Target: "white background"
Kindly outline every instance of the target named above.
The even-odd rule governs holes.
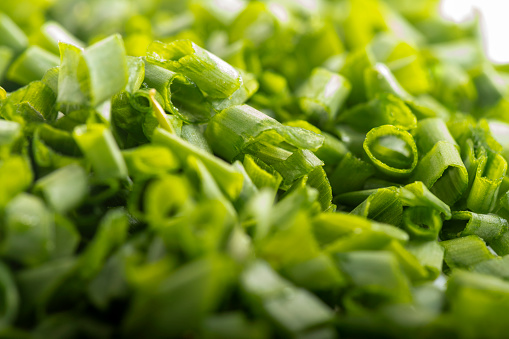
[[[472,20],[476,12],[480,13],[481,22],[481,26],[483,33],[483,42],[486,54],[491,61],[495,63],[509,63],[509,0],[442,0],[441,5],[441,12],[443,17],[457,22],[462,22]]]

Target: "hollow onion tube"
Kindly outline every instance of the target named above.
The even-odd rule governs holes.
[[[193,82],[182,75],[150,63],[145,63],[145,82],[149,87],[154,88],[162,95],[165,105],[165,110],[177,115],[185,121],[190,123],[205,122],[209,120],[213,113],[211,106],[205,99],[200,91]]]
[[[499,190],[507,170],[507,163],[503,156],[499,154],[493,154],[481,158],[478,164],[474,179],[467,200],[467,207],[474,212],[483,213],[489,213],[494,209],[496,204]]]
[[[418,206],[416,207],[410,207],[405,210],[403,214],[403,223],[402,221],[403,228],[413,239],[424,240],[435,240],[442,226],[442,219],[439,211],[429,207]]]
[[[248,154],[244,156],[243,164],[244,168],[251,180],[257,188],[267,187],[271,188],[276,192],[282,182],[282,178],[280,174],[262,161]]]
[[[417,241],[413,242],[409,242],[406,247],[407,250],[414,255],[421,264],[421,265],[425,267],[429,273],[429,277],[433,279],[437,278],[442,271],[444,252],[444,248],[436,241]]]
[[[397,127],[390,125],[384,125],[379,127],[374,128],[366,134],[366,138],[363,144],[363,148],[371,161],[376,168],[386,175],[392,177],[405,177],[410,175],[417,165],[418,159],[418,154],[416,145],[411,134]]]
[[[235,91],[239,89],[242,83],[242,79],[240,73],[233,67],[221,59],[197,45],[189,40],[179,40],[169,43],[164,43],[156,41],[149,45],[147,52],[147,59],[152,62],[156,63],[172,71],[182,74],[191,80],[208,96],[215,99],[226,98],[230,97]]]
[[[471,235],[477,235],[489,244],[501,237],[504,233],[508,231],[508,222],[504,219],[494,214],[479,214],[468,211],[457,211],[452,214],[451,220],[444,222],[443,228],[440,236],[442,240],[444,240]]]
[[[415,170],[411,179],[413,181],[422,181],[430,190],[435,195],[444,202],[450,206],[456,202],[462,195],[467,188],[468,184],[468,174],[466,169],[455,146],[449,142],[439,141],[420,161]]]

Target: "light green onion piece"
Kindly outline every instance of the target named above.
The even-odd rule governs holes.
[[[2,311],[0,314],[0,326],[3,332],[8,332],[7,328],[12,325],[16,318],[20,307],[20,298],[17,285],[17,281],[15,281],[9,268],[4,263],[0,263],[0,286],[2,286],[1,295],[1,303]]]
[[[332,189],[330,183],[324,170],[321,166],[317,167],[308,174],[308,178],[306,184],[311,187],[315,188],[318,192],[319,195],[317,200],[320,204],[322,208],[322,211],[328,211],[331,207],[335,210],[336,206],[330,203],[333,197],[332,193]]]
[[[414,132],[414,136],[419,150],[423,155],[427,154],[436,144],[437,142],[442,141],[448,142],[454,145],[459,149],[459,147],[455,140],[449,131],[445,123],[442,119],[438,118],[430,118],[419,121],[416,131]]]
[[[145,77],[145,63],[142,58],[130,56],[127,56],[126,59],[127,63],[128,75],[128,79],[127,84],[125,88],[125,91],[131,94],[140,89]]]
[[[34,192],[41,195],[56,212],[64,213],[78,206],[84,199],[88,192],[88,185],[87,174],[81,166],[75,165],[70,165],[65,167],[61,168],[42,178],[37,181],[34,186]]]
[[[362,232],[375,233],[379,233],[385,236],[386,239],[395,240],[403,242],[408,241],[409,237],[407,233],[400,229],[393,226],[375,222],[354,214],[339,213],[322,213],[316,216],[312,222],[314,235],[321,246],[327,246],[340,239],[346,236]]]
[[[403,218],[402,227],[408,232],[412,239],[423,240],[436,240],[442,226],[442,219],[439,211],[429,207],[417,206],[406,208],[403,214]]]
[[[210,172],[220,187],[227,197],[233,200],[239,195],[242,189],[243,176],[227,163],[202,150],[171,133],[159,128],[157,128],[154,132],[152,139],[155,144],[163,145],[170,148],[181,161],[183,162],[187,161],[187,156],[192,155],[200,159]]]
[[[315,328],[326,325],[331,323],[333,319],[333,312],[318,298],[304,289],[297,288],[282,278],[266,263],[262,261],[256,261],[245,269],[240,278],[242,291],[246,298],[254,309],[262,309],[264,315],[274,322],[287,333],[294,335]]]
[[[12,121],[4,120],[0,120],[0,160],[8,157],[12,147],[16,140],[21,136],[21,132],[22,128],[20,124],[16,122]]]
[[[34,81],[10,94],[4,102],[0,114],[3,115],[6,120],[13,120],[17,121],[21,116],[27,124],[34,123],[40,123],[45,121],[53,121],[57,116],[57,111],[54,107],[56,97],[55,94],[49,86],[40,81]]]
[[[479,214],[468,211],[458,211],[453,213],[451,220],[445,222],[441,234],[441,239],[444,240],[470,235],[477,235],[489,244],[501,237],[504,233],[508,231],[508,224],[506,220],[494,214]]]
[[[43,49],[37,46],[32,46],[27,49],[13,62],[8,71],[6,76],[10,80],[18,83],[24,85],[36,80],[41,80],[48,69],[59,65],[59,60],[58,56]]]
[[[428,270],[423,266],[415,255],[408,250],[406,248],[401,242],[395,241],[391,241],[384,249],[392,252],[397,259],[401,266],[401,267],[408,277],[412,282],[423,281],[427,280],[430,274]]]
[[[99,180],[118,179],[125,179],[128,174],[127,168],[121,153],[110,130],[103,124],[91,124],[87,126],[84,125],[76,127],[73,132],[73,136],[85,156],[92,165],[96,176]]]
[[[505,280],[509,280],[509,256],[505,255],[506,256],[495,258],[481,262],[475,265],[472,269],[475,272],[494,276],[499,277]]]
[[[140,89],[137,90],[129,96],[129,102],[137,111],[145,113],[148,112],[152,112],[153,108],[152,102],[150,96],[151,89]],[[160,106],[164,105],[164,99],[159,92],[155,91],[155,98],[157,102],[158,102]]]
[[[430,190],[435,195],[444,202],[450,206],[460,199],[462,195],[467,188],[468,184],[468,174],[466,169],[454,144],[444,141],[439,141],[420,161],[415,170],[411,179],[413,181],[422,181]]]
[[[489,213],[495,208],[499,190],[507,170],[507,163],[503,156],[499,154],[493,154],[481,158],[478,164],[474,180],[467,199],[467,207],[471,210],[478,213]]]
[[[363,144],[364,150],[376,168],[389,177],[394,177],[398,178],[402,177],[409,176],[416,167],[418,160],[418,154],[416,145],[411,134],[397,127],[390,125],[384,125],[374,128],[369,131]]]
[[[240,73],[243,81],[241,87],[233,93],[231,97],[222,99],[211,100],[212,107],[217,111],[220,111],[232,106],[244,104],[248,100],[256,93],[259,88],[259,84],[257,80],[255,75],[251,73],[247,73],[241,70],[238,70]]]
[[[362,48],[348,54],[344,64],[339,73],[347,78],[350,82],[352,86],[351,93],[346,102],[351,105],[366,101],[366,80],[364,74],[366,69],[373,67],[375,64],[375,58],[370,48]]]
[[[399,189],[399,196],[404,206],[416,206],[429,207],[434,209],[442,213],[446,220],[451,218],[451,212],[450,207],[438,198],[432,193],[428,189],[422,182],[417,181],[407,185]]]
[[[451,268],[467,268],[486,260],[492,259],[494,256],[486,246],[485,242],[479,237],[474,235],[467,236],[445,241],[440,242],[440,245],[443,246],[445,251],[444,258],[445,263]]]
[[[269,166],[258,159],[248,154],[244,158],[243,162],[243,166],[246,172],[249,176],[251,180],[256,186],[257,188],[268,187],[276,191],[278,190],[280,185],[282,181],[282,178],[280,174]]]
[[[423,242],[417,241],[413,241],[408,243],[406,247],[408,251],[414,255],[421,264],[423,266],[428,270],[429,274],[429,278],[434,279],[438,277],[442,271],[443,262],[444,254],[444,248],[436,241],[429,241]]]
[[[316,68],[312,73],[310,77],[297,91],[297,95],[301,109],[309,116],[311,120],[323,124],[334,120],[338,112],[346,100],[350,92],[351,86],[348,80],[342,76],[322,68]]]
[[[509,231],[508,231],[504,233],[498,238],[493,240],[490,245],[493,250],[499,255],[505,255],[509,254]]]
[[[14,53],[12,49],[6,46],[0,46],[0,82],[4,80],[4,76],[14,56]],[[0,100],[2,98],[1,94],[0,96]]]
[[[16,54],[20,54],[22,51],[28,47],[28,39],[24,32],[4,13],[0,13],[0,44],[8,47],[12,49]]]
[[[122,39],[119,35],[112,35],[83,50],[73,45],[60,42],[60,54],[61,58],[59,76],[59,84],[58,103],[67,105],[70,104],[96,106],[102,103],[117,93],[124,89],[128,81],[128,68],[125,50]]]
[[[371,195],[363,202],[350,212],[353,214],[359,215],[376,221],[394,225],[396,226],[400,224],[402,220],[403,210],[402,204],[396,191],[391,189],[381,188]]]
[[[122,151],[122,154],[128,169],[129,175],[136,178],[144,178],[158,175],[177,170],[180,166],[180,162],[172,152],[167,148],[162,146],[148,145],[144,145],[136,148]]]
[[[54,93],[57,94],[58,92],[58,81],[59,67],[57,66],[58,67],[53,67],[47,70],[43,77],[42,77],[41,81],[51,88]]]
[[[179,40],[167,44],[157,41],[153,42],[148,48],[147,53],[147,59],[159,64],[168,69],[175,72],[180,73],[192,80],[206,95],[212,98],[229,98],[242,84],[242,79],[239,72],[226,62],[209,52],[198,46],[189,40]],[[221,83],[221,87],[216,85]]]
[[[2,251],[3,255],[15,261],[23,264],[32,265],[40,264],[50,257],[50,253],[53,249],[55,238],[54,222],[52,214],[41,199],[29,194],[23,193],[16,196],[5,208],[5,220],[4,227],[6,235],[2,242]]]
[[[326,165],[330,165],[335,166],[339,163],[348,152],[346,145],[340,140],[336,137],[328,133],[322,132],[321,134],[324,138],[323,145],[319,149],[314,152],[316,156],[322,160]]]
[[[335,195],[358,190],[362,188],[366,180],[375,173],[375,168],[370,164],[356,157],[352,153],[348,152],[343,158],[330,177],[331,186]],[[348,177],[348,181],[344,179]]]
[[[103,102],[124,88],[128,80],[127,67],[127,63],[124,45],[122,39],[119,35],[113,35],[104,39],[85,49],[83,53],[83,59],[86,64],[89,82],[88,84],[89,96],[92,106],[95,106]]]
[[[35,34],[34,38],[31,38],[32,42],[51,52],[51,53],[58,54],[59,52],[59,42],[63,42],[65,43],[74,45],[81,48],[85,47],[83,42],[78,39],[74,36],[58,23],[54,21],[46,21],[41,27],[39,32]]]
[[[209,103],[205,99],[200,91],[195,84],[182,75],[150,63],[145,63],[145,82],[149,87],[154,88],[161,94],[164,99],[165,105],[165,109],[170,112],[177,115],[186,122],[192,123],[205,122],[209,120],[213,113]]]
[[[27,158],[20,156],[11,156],[4,160],[0,160],[0,184],[2,188],[0,191],[0,208],[4,208],[8,202],[18,194],[24,191],[31,185],[33,178],[33,174],[31,170],[30,162]],[[14,172],[17,176],[12,176]]]
[[[203,134],[201,126],[189,124],[182,125],[181,136],[182,138],[195,146],[207,152],[212,154],[212,151],[206,139]]]
[[[383,93],[390,93],[403,100],[410,100],[412,99],[411,95],[407,92],[403,88],[399,83],[390,70],[386,65],[381,63],[377,63],[374,67],[366,69],[364,74],[366,87],[366,96],[370,99],[375,98],[378,94]]]
[[[164,110],[156,99],[156,90],[152,88],[149,92],[149,99],[154,112],[158,122],[161,127],[162,128],[170,133],[174,134],[176,133],[175,129],[173,125],[169,120]]]
[[[417,125],[417,119],[408,106],[400,99],[392,94],[382,93],[377,96],[366,103],[359,104],[340,115],[336,121],[343,122],[360,131],[367,132],[371,129],[383,125],[394,125],[405,130],[414,129]]]

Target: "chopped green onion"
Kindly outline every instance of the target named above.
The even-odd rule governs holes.
[[[418,157],[417,148],[411,134],[403,130],[391,125],[384,125],[370,130],[366,136],[363,146],[366,153],[376,168],[388,176],[393,177],[400,177],[409,176],[417,165]]]

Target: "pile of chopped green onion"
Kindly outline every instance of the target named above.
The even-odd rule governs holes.
[[[483,54],[478,22],[456,24],[440,19],[437,0],[15,0],[0,0],[0,339],[79,338],[329,339],[340,338],[505,338],[509,331],[509,216],[509,65],[493,65]]]

